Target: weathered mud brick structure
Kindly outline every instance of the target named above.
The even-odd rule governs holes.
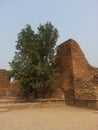
[[[89,64],[84,55],[81,49],[76,41],[69,39],[69,40],[65,42],[58,46],[56,63],[60,70],[57,80],[51,87],[52,91],[53,89],[52,98],[57,98],[64,99],[66,103],[67,104],[85,107],[94,108],[98,108],[98,68],[93,67],[90,65]],[[10,82],[7,76],[7,71],[5,70],[0,70],[0,98],[7,98],[8,96],[15,97],[21,97],[22,95],[22,87],[18,81],[11,83]]]
[[[9,88],[10,82],[7,75],[7,71],[6,70],[2,70],[1,68],[0,73],[0,98],[6,98],[9,94]]]
[[[98,69],[91,66],[90,66],[85,57],[85,56],[79,46],[78,43],[77,44],[75,40],[69,39],[69,40],[65,42],[58,46],[58,50],[57,55],[58,55],[57,64],[60,68],[60,74],[58,78],[57,82],[54,86],[55,92],[53,93],[53,97],[57,97],[58,96],[61,98],[65,98],[66,103],[68,104],[80,106],[84,106],[92,108],[98,108]]]
[[[23,91],[22,86],[19,81],[16,81],[10,82],[10,79],[8,78],[7,71],[3,69],[0,69],[0,98],[12,98],[10,97],[14,98],[13,97],[19,98],[23,96]]]

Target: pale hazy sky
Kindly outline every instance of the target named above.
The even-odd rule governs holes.
[[[17,33],[19,33],[20,32],[22,28],[24,28],[26,24],[30,24],[35,31],[37,27],[38,27],[41,22],[43,24],[49,21],[58,29],[60,37],[58,39],[57,45],[71,38],[77,41],[78,42],[86,57],[89,63],[94,66],[98,67],[98,0],[0,0],[0,69],[10,69],[8,62],[12,60],[14,55],[16,42],[17,38]]]

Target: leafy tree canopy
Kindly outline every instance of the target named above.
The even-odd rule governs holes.
[[[11,69],[9,72],[10,77],[12,77],[16,80],[18,80],[22,83],[24,87],[35,88],[48,87],[52,82],[55,78],[56,73],[55,60],[55,51],[56,43],[58,36],[58,32],[56,28],[49,22],[47,22],[47,23],[43,25],[41,23],[37,29],[38,30],[37,33],[34,31],[30,25],[26,25],[21,31],[18,35],[18,38],[16,46],[16,50],[15,55],[12,61],[9,63],[11,67]]]

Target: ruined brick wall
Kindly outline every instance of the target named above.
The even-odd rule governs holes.
[[[78,105],[82,105],[92,107],[96,107],[96,103],[97,99],[96,101],[97,96],[96,93],[96,89],[98,88],[98,84],[97,86],[92,82],[93,76],[96,71],[95,71],[96,69],[95,68],[90,66],[87,61],[84,54],[83,53],[81,49],[78,44],[74,41],[72,39],[71,44],[71,48],[73,69],[74,84],[74,88],[75,102]]]
[[[90,66],[77,42],[71,39],[69,39],[69,40],[63,43],[59,46],[58,45],[57,58],[57,64],[60,68],[60,73],[58,77],[57,82],[54,86],[55,86],[55,91],[58,90],[58,92],[56,96],[58,97],[58,95],[61,96],[64,94],[64,97],[67,104],[72,104],[80,106],[84,106],[93,107],[93,108],[97,107],[98,103],[98,84],[96,84],[93,82],[92,82],[94,75],[98,69],[91,66]]]
[[[8,96],[9,94],[9,89],[8,91],[10,83],[10,82],[7,75],[7,71],[6,70],[2,70],[1,68],[0,73],[0,98],[4,98]]]
[[[60,70],[58,77],[56,81],[51,87],[52,91],[53,89],[52,98],[60,98],[65,99],[66,104],[68,104],[80,106],[84,106],[94,108],[98,108],[98,78],[97,79],[98,75],[98,68],[93,67],[90,65],[89,64],[84,55],[80,47],[77,42],[71,39],[69,39],[69,40],[65,42],[58,46],[56,63]],[[12,96],[21,97],[22,95],[22,88],[21,84],[17,81],[10,83],[8,78],[7,75],[7,71],[5,70],[0,70],[0,97],[7,97],[8,95]],[[95,75],[95,79],[94,80],[94,75]]]
[[[55,92],[58,88],[58,93],[57,93],[58,95],[55,95],[58,97],[59,94],[59,98],[61,95],[61,98],[63,94],[64,95],[63,97],[65,100],[67,104],[74,104],[74,91],[73,72],[72,63],[71,48],[70,39],[69,41],[62,43],[59,47],[58,45],[57,56],[57,65],[60,69],[60,73],[58,77],[57,82],[55,85]]]
[[[9,92],[9,96],[12,97],[19,97],[17,98],[23,97],[23,88],[21,84],[18,80],[16,80],[10,83]]]

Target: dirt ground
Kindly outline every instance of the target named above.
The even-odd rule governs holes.
[[[15,110],[7,112],[0,113],[0,130],[98,130],[98,111],[85,109],[73,107],[67,106],[60,106],[58,107],[42,108],[38,108],[19,110]]]

